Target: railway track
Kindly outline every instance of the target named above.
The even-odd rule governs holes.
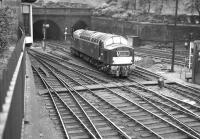
[[[161,111],[165,114],[163,118],[167,115],[171,117],[172,117],[173,120],[175,120],[174,124],[180,123],[186,130],[191,130],[192,134],[197,134],[198,137],[199,135],[199,133],[196,133],[200,131],[199,126],[200,122],[199,121],[199,116],[190,111],[186,109],[187,112],[186,112],[182,110],[184,108],[178,109],[175,108],[180,105],[178,105],[178,104],[171,101],[172,100],[167,100],[168,105],[167,103],[166,105],[166,100],[165,98],[165,103],[156,101],[150,97],[146,98],[140,94],[136,93],[137,92],[132,89],[131,90],[128,86],[128,90],[133,94],[133,91],[135,95],[130,98],[132,98],[134,99],[134,102],[136,102],[138,101],[139,106],[147,105],[145,103],[138,99],[138,96],[149,103],[158,109],[163,110]],[[107,98],[111,99],[115,96],[110,96]],[[156,108],[151,108],[150,111],[154,111],[155,109]],[[170,105],[168,104],[174,103],[174,106]],[[159,107],[159,108],[155,105],[160,104],[158,105],[162,107]],[[127,94],[128,96],[129,99],[130,97],[130,94]],[[123,104],[123,108],[125,104],[125,103],[118,103]],[[122,94],[124,94],[125,93],[123,89]],[[149,99],[153,102],[151,102],[148,100],[146,99]],[[102,91],[101,93],[98,93],[103,95]],[[150,90],[146,90],[147,92]],[[153,113],[157,113],[159,112],[155,112]],[[183,117],[183,113],[185,114]],[[180,118],[182,118],[181,120],[180,122]],[[190,125],[191,127],[187,126]],[[115,106],[117,105],[115,104],[114,104]],[[156,94],[155,91],[154,93]],[[118,99],[117,102],[119,101]],[[105,92],[104,90],[103,92]],[[113,92],[112,90],[111,92]],[[119,95],[118,93],[117,95]],[[164,98],[163,96],[162,98]],[[169,136],[168,134],[167,136]],[[148,106],[149,108],[149,105]],[[197,130],[199,131],[196,131]]]
[[[68,91],[61,95],[54,91],[53,92],[50,90],[54,90],[43,77],[39,73],[36,69],[37,68],[34,68],[43,81],[48,91],[57,113],[59,116],[60,122],[62,123],[63,131],[65,131],[65,135],[66,137],[77,138],[78,133],[78,137],[83,136],[85,136],[85,138],[96,138],[94,137],[96,134],[97,138],[132,138],[129,136],[117,126],[110,120],[107,118],[92,105],[88,102],[84,99],[77,93],[74,96],[74,93],[72,94],[72,92],[70,93],[71,97],[70,96],[66,94],[69,93],[71,89],[75,92],[72,87],[68,88]],[[73,96],[74,100],[73,101],[77,100],[76,101],[77,106],[78,105],[77,101],[81,102],[82,106],[84,106],[83,110],[87,109],[91,116],[94,120],[89,126],[87,122],[86,122],[88,118],[85,120],[83,116],[84,115],[88,112],[85,112],[85,114],[80,114],[80,111],[77,112],[77,107],[75,107],[72,103],[72,97]],[[69,128],[72,127],[68,125],[69,122],[66,123],[63,119],[66,119],[67,121],[74,121],[73,124],[76,128]],[[129,123],[134,123],[132,128],[135,128],[135,124],[139,124],[133,120],[130,120],[130,116],[125,118],[129,120]],[[146,133],[148,133],[148,136],[153,136],[154,139],[157,136],[147,130]],[[63,83],[65,87],[69,86],[64,80],[59,77],[58,76]],[[76,120],[76,123],[73,118],[73,120],[71,115],[77,119],[78,119],[78,115],[79,116],[81,120]],[[64,103],[65,101],[65,108],[64,107],[58,100],[62,100],[63,105]],[[92,125],[95,130],[95,131],[91,131],[93,130],[88,128]],[[94,128],[95,124],[97,126],[99,125],[98,130],[99,128],[98,132],[97,130],[96,132],[97,128],[98,127]],[[98,112],[98,113],[96,117],[95,118],[95,113],[92,112]],[[82,127],[83,129],[84,127],[84,133],[78,131],[83,131]],[[140,133],[141,134],[137,136],[144,136],[144,135]],[[106,124],[105,123],[105,118],[107,123],[108,122],[110,123]],[[65,110],[65,114],[61,113]],[[85,104],[90,104],[89,107]],[[61,96],[59,99],[56,97]],[[66,103],[68,103],[70,106],[69,105],[68,107]],[[70,107],[71,106],[72,107],[70,111]],[[68,118],[64,118],[66,117],[66,114]],[[77,127],[79,127],[77,132]],[[115,116],[117,115],[119,114],[115,114]],[[99,116],[100,114],[102,118]],[[89,117],[90,116],[85,116],[87,117]],[[85,101],[85,103],[82,102]],[[90,109],[87,108],[90,107]],[[114,129],[111,128],[113,127]],[[140,127],[143,128],[145,127]],[[140,131],[141,133],[141,128]],[[72,133],[77,133],[75,134]]]
[[[56,69],[60,69],[62,70],[62,74],[71,74],[75,77],[72,78],[77,78],[80,80],[78,81],[85,80],[86,78],[90,79],[84,75],[86,75],[90,77],[91,78],[93,78],[103,82],[107,82],[112,81],[106,76],[107,75],[103,73],[92,69],[84,66],[82,66],[70,61],[63,61],[63,59],[57,58],[56,56],[56,58],[46,54],[36,53],[35,58],[39,58],[44,62],[50,64],[52,66],[56,66]],[[91,83],[89,84],[95,83],[92,81],[90,81]]]
[[[131,75],[135,76],[132,78],[136,79],[140,78],[141,79],[149,81],[156,80],[161,77],[160,75],[153,73],[141,67],[137,66],[136,65],[136,70],[135,68],[133,72],[131,72]],[[69,54],[70,50],[67,48],[65,43],[59,42],[50,42],[49,41],[48,46],[52,48],[56,48],[56,50],[60,51],[62,54],[58,53],[60,54],[56,54],[55,51],[53,54],[64,59],[66,59],[65,56],[64,57],[63,54],[64,52],[64,55],[68,54]],[[68,59],[68,56],[67,57]]]
[[[47,46],[51,48],[53,48],[57,50],[61,50],[67,53],[70,53],[70,50],[68,46],[70,45],[68,43],[60,42],[47,42]]]
[[[84,136],[95,138],[118,138],[200,138],[200,111],[198,99],[199,98],[199,94],[198,90],[187,89],[175,84],[168,84],[164,87],[183,97],[184,98],[188,98],[195,101],[195,105],[189,103],[177,98],[173,98],[163,94],[158,94],[158,93],[148,89],[144,86],[137,82],[130,85],[125,85],[128,80],[114,79],[109,77],[99,76],[100,72],[94,70],[84,66],[80,66],[68,60],[64,60],[61,58],[48,56],[46,54],[42,56],[38,54],[36,57],[40,57],[41,66],[37,66],[37,70],[46,81],[45,81],[50,90],[43,95],[49,100],[48,105],[51,105],[51,111],[53,111],[52,116],[56,113],[55,108],[52,104],[52,99],[50,99],[49,93],[52,93],[57,106],[61,107],[61,116],[62,114],[62,109],[66,109],[63,102],[65,102],[80,120],[76,124],[81,124],[78,127],[84,131]],[[74,99],[78,101],[90,119],[95,122],[95,117],[101,117],[100,127],[94,122],[90,123],[83,112],[80,117],[77,113],[81,113],[81,109]],[[155,80],[151,78],[154,77],[156,79],[161,77],[159,75],[155,75],[136,66],[138,73],[144,72],[147,80]],[[50,68],[59,77],[61,81],[57,83],[55,82],[58,78],[52,76],[56,75],[51,75]],[[116,84],[115,87],[111,88],[104,86],[110,82]],[[88,88],[88,85],[99,85],[101,88],[92,89]],[[57,90],[62,86],[65,89],[61,91]],[[77,86],[84,88],[77,91]],[[189,91],[192,95],[187,95]],[[70,90],[73,95],[69,94]],[[58,93],[59,97],[54,94]],[[93,128],[90,124],[93,123]],[[106,128],[109,131],[106,133]],[[41,88],[45,86],[42,84]],[[94,117],[91,115],[95,113]],[[68,65],[65,64],[69,61]],[[73,115],[71,112],[69,115]],[[57,121],[60,118],[56,118]],[[76,131],[72,127],[72,130]],[[79,78],[80,75],[82,79]],[[75,117],[72,116],[71,119]],[[81,123],[82,122],[86,128]]]
[[[52,103],[58,117],[60,125],[62,128],[64,135],[62,135],[66,138],[82,138],[80,137],[87,138],[95,138],[95,137],[91,132],[86,126],[77,116],[63,100],[58,94],[57,92],[51,92],[51,90],[54,90],[52,86],[44,79],[38,70],[33,66],[33,68],[37,73],[40,78],[48,91],[50,99],[51,99],[51,103]]]
[[[135,48],[135,55],[138,56],[151,56],[151,57],[160,59],[165,62],[167,63],[171,63],[171,51],[165,51],[156,49],[140,48]],[[70,51],[68,47],[66,47],[66,43],[60,42],[48,42],[48,46],[51,47],[56,48],[58,51],[60,48],[60,51],[65,51],[63,52],[69,53]],[[183,66],[185,66],[185,61],[188,56],[184,53],[185,54],[176,54],[175,59],[175,64]]]
[[[131,78],[135,80],[148,81],[157,80],[163,76],[156,74],[141,67],[136,65],[136,67],[130,74]],[[58,48],[55,50],[62,51],[61,53],[62,53],[61,55],[57,54],[54,52],[53,54],[59,57],[66,59],[65,56],[63,56],[63,52],[64,54],[64,55],[68,55],[70,51],[68,48],[66,48],[65,42],[64,44],[61,42],[52,42],[48,43],[49,45],[49,47]],[[65,50],[67,49],[68,51],[67,52],[65,51],[63,51],[63,47]],[[171,61],[172,60],[168,61],[171,62]],[[68,56],[67,57],[68,59]]]
[[[75,65],[77,69],[78,67],[80,71],[81,69],[83,72],[84,73],[88,75],[91,75],[92,79],[93,78],[99,77],[97,79],[102,77],[102,76],[108,80],[109,80],[110,76],[109,78],[108,75],[101,71],[96,71],[98,70],[94,67],[90,65],[87,64],[89,63],[82,63],[85,64],[89,65],[87,66],[82,66],[77,64],[71,60],[67,59],[62,56],[61,57],[59,56],[52,57],[52,55],[50,55],[33,51],[38,57],[41,57],[43,55],[45,56],[44,59],[50,60],[50,59],[55,62],[58,63],[62,62],[62,67],[65,64],[69,64],[74,67]],[[155,80],[157,81],[161,76],[151,72],[141,67],[137,66],[136,67],[130,74],[130,78],[135,79],[133,80],[146,81],[150,81]],[[67,68],[70,66],[64,66]],[[84,69],[85,71],[82,70]],[[92,71],[92,75],[91,73]],[[89,72],[86,72],[87,71]]]
[[[176,83],[178,84],[170,84],[167,86],[166,87],[171,89],[176,92],[182,95],[187,97],[188,98],[196,101],[200,103],[200,91],[191,87],[183,85]]]
[[[166,58],[171,57],[172,53],[171,55],[171,51],[166,51],[155,49],[143,48],[139,47],[141,48],[136,48],[135,50],[136,52],[149,54],[161,56],[162,54],[162,57]],[[186,55],[184,55],[176,54],[175,60],[183,61],[186,59],[184,58],[188,56]]]
[[[48,58],[44,60],[40,60],[41,65],[37,66],[34,68],[37,72],[45,87],[49,91],[45,95],[49,101],[48,105],[51,105],[51,115],[57,115],[56,120],[60,122],[59,126],[62,130],[64,137],[80,138],[80,135],[86,138],[160,138],[199,138],[199,119],[198,114],[188,110],[189,109],[183,107],[166,97],[155,93],[138,84],[127,86],[121,82],[122,86],[117,86],[114,88],[108,88],[102,83],[107,83],[106,80],[91,78],[91,74],[85,74],[85,79],[81,83],[79,78],[74,78],[75,75],[71,73],[65,72],[54,63],[56,61],[46,62]],[[103,86],[103,88],[91,90],[86,86],[90,84],[94,84]],[[84,90],[77,91],[74,85],[67,80],[71,80],[75,84],[81,86]],[[54,91],[61,86],[65,88],[65,91]],[[66,121],[73,121],[73,127]],[[53,85],[56,79],[58,80],[55,86]],[[78,74],[77,69],[72,72]],[[75,127],[78,127],[79,130],[77,131]],[[50,76],[53,80],[49,79]],[[36,61],[32,61],[36,64]],[[82,106],[82,109],[79,107]],[[85,113],[84,115],[83,109]]]
[[[141,95],[157,106],[158,106],[164,110],[170,113],[175,117],[182,122],[187,124],[191,126],[196,130],[200,131],[199,127],[198,127],[200,123],[199,122],[200,114],[199,109],[200,111],[199,107],[195,106],[192,105],[179,100],[180,99],[170,98],[172,97],[163,96],[153,91],[146,89],[144,88],[146,87],[141,87],[135,86],[134,89],[132,87],[131,89],[134,93],[141,96]],[[182,116],[184,115],[181,113],[185,113],[186,115]],[[135,94],[133,97],[134,98],[136,98]],[[180,113],[179,115],[177,114]],[[197,125],[197,129],[196,127]],[[144,91],[145,90],[147,91]]]
[[[172,57],[170,52],[166,51],[152,49],[144,48],[139,48],[135,49],[135,55],[138,56],[149,56],[155,58],[161,59],[163,61],[167,63],[171,63],[171,57]],[[180,55],[176,54],[175,59],[175,64],[183,66],[185,65],[185,61],[188,56],[184,55]]]
[[[134,74],[133,75],[141,77],[139,78],[143,78],[143,79],[148,81],[152,81],[155,80],[153,81],[160,79],[158,78],[163,78],[164,80],[164,77],[160,76],[162,75],[156,74],[150,71],[139,66],[135,66],[135,68],[130,74],[130,75]]]

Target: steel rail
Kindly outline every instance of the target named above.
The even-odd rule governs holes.
[[[166,96],[168,98],[175,101],[175,102],[179,103],[180,105],[184,105],[183,107],[189,106],[188,107],[191,107],[189,109],[193,108],[194,110],[198,110],[200,112],[200,106],[196,106],[196,105],[191,104],[184,101],[183,101],[176,98],[173,98],[174,97]],[[185,106],[185,105],[187,105]]]
[[[182,124],[182,126],[186,127],[188,129],[193,133],[197,135],[199,135],[197,133],[185,125],[179,121],[176,121],[180,123],[178,124]],[[190,136],[196,138],[193,136],[189,133],[188,133],[180,128],[173,124],[171,123],[169,123],[173,125],[171,126],[174,126],[180,130],[184,132],[186,132],[184,133]],[[167,121],[166,120],[161,118],[162,117],[157,116],[166,122],[169,122]],[[110,89],[103,85],[104,87],[111,91],[113,90],[110,90]],[[154,115],[154,114],[147,110],[149,112],[155,116],[156,116],[158,115]],[[96,81],[95,81],[95,82],[99,83]],[[101,83],[101,85],[102,85],[102,84]],[[85,85],[85,87],[86,87],[86,86]],[[145,110],[146,110],[146,109],[145,108]]]
[[[56,89],[51,88],[53,91],[55,95],[56,93],[56,95],[61,101],[70,111],[73,115],[80,123],[86,131],[88,134],[89,132],[89,136],[95,139],[97,139],[97,138],[90,130],[82,121],[73,111],[66,103],[66,102],[63,101],[63,100],[55,90]]]
[[[139,125],[143,127],[143,128],[151,133],[161,139],[163,139],[163,138],[153,131],[147,127],[137,120],[131,117],[119,109],[115,106],[101,98],[92,92],[92,94],[93,94],[97,97],[101,99],[101,101],[103,101],[110,106],[119,112],[123,115],[132,120]],[[91,90],[89,90],[90,89],[85,86],[88,90],[90,92],[91,94]],[[76,90],[74,89],[73,89],[74,91]]]
[[[171,53],[169,53],[165,51],[159,51],[154,49],[140,48],[138,49],[136,49],[135,52],[138,53],[144,53],[148,55],[161,56],[165,58],[167,58],[171,56]],[[184,56],[176,54],[176,55],[175,59],[178,60],[179,60],[181,61],[186,59],[184,58],[188,56]]]
[[[87,76],[83,75],[84,76],[87,78],[89,78]],[[80,71],[77,71],[76,69],[76,71],[80,73]],[[137,82],[139,85],[140,83]],[[191,111],[188,112],[192,113]],[[182,107],[183,109],[185,108],[183,107]],[[143,84],[142,86],[144,87]],[[198,118],[198,115],[195,116],[197,116]],[[71,70],[73,70],[72,68]],[[133,81],[135,82],[137,81]],[[186,111],[188,111],[187,109]],[[192,114],[194,114],[195,115],[195,113]],[[81,72],[81,74],[82,74],[82,73]],[[97,81],[97,83],[98,83],[98,82]],[[177,105],[177,104],[176,103],[176,105]]]
[[[107,103],[111,106],[115,108],[116,110],[120,111],[120,113],[124,114],[130,118],[143,127],[154,134],[155,135],[160,138],[163,138],[161,137],[154,132],[152,130],[145,126],[141,123],[135,119],[134,119],[120,110],[111,104],[107,102],[105,103]],[[86,86],[82,84],[77,81],[73,80],[78,83],[89,91],[89,92],[94,94],[93,91],[92,91]],[[70,88],[73,88],[73,92],[74,91],[76,90],[72,87]],[[67,75],[69,77],[72,79],[73,79],[73,78]],[[102,84],[101,83],[101,85],[102,85]]]
[[[186,90],[189,91],[191,95],[193,95],[195,97],[200,97],[200,90],[198,90],[194,88],[193,88],[190,86],[181,84],[176,82],[176,84],[168,84],[169,86],[173,86],[172,87],[177,89],[178,90],[186,92]],[[184,88],[185,90],[181,90]]]
[[[145,56],[150,56],[151,57],[160,59],[165,62],[170,63],[171,63],[170,59],[158,57],[159,56],[153,56],[149,54],[150,55],[145,54],[147,53],[142,53],[138,54],[140,53],[135,53],[135,56],[141,56],[141,57],[145,55]],[[185,62],[175,60],[175,62],[176,64],[181,66],[185,66]]]
[[[160,95],[163,96],[163,95],[168,98],[171,99],[175,100],[176,101],[185,105],[189,105],[187,106],[194,108],[192,109],[199,110],[200,112],[200,107],[198,106],[193,105],[180,100],[176,98],[173,98],[169,96],[162,94]],[[135,93],[137,93],[137,94],[147,98],[158,102],[164,104],[162,105],[167,105],[167,104],[164,103],[153,99],[153,98],[148,97],[140,94],[136,92],[128,86],[124,85],[126,84],[120,83],[124,86],[121,86],[127,88],[131,90]],[[193,116],[195,115],[193,114],[189,111],[183,111],[184,109],[180,108],[179,109],[179,110],[184,112],[185,113],[189,114]],[[194,117],[198,118],[196,119],[200,119],[200,117],[198,115]],[[175,107],[174,106],[170,106],[168,105],[168,106],[174,109]],[[177,106],[176,109],[178,110]],[[174,105],[176,105],[175,103]]]
[[[182,112],[188,115],[193,116],[194,116],[194,115],[189,112],[187,112],[183,110],[172,106],[164,103],[162,101],[158,101],[150,97],[144,96],[138,93],[134,90],[128,86],[127,86],[123,84],[125,89],[130,90],[130,92],[131,92],[145,99],[147,99],[154,102],[159,103],[165,106],[171,108],[169,109],[173,109],[177,111]],[[175,98],[170,97],[169,98],[177,100],[175,101],[180,101],[180,102],[185,104],[186,106],[186,104],[192,107],[194,107],[194,109],[196,109],[200,110],[200,107],[195,106],[182,101]],[[200,117],[196,117],[195,115],[195,120],[196,119],[200,120]],[[167,95],[166,97],[168,97]]]
[[[178,88],[176,88],[173,86],[172,86],[165,84],[165,87],[178,93],[179,94],[180,94],[190,99],[194,100],[200,104],[200,98],[198,98],[199,96],[195,94],[185,91],[187,90],[182,90]]]
[[[139,88],[142,90],[145,90],[157,96],[158,98],[163,99],[171,103],[172,104],[176,105],[175,106],[180,108],[186,111],[187,112],[191,113],[192,114],[196,117],[199,118],[200,116],[196,114],[190,110],[189,110],[183,106],[174,101],[163,95],[159,94],[156,92],[152,90],[147,88],[143,85],[139,83],[136,81],[135,82],[140,86],[133,85],[134,87]]]
[[[143,78],[143,79],[148,81],[152,81],[152,79],[151,78],[141,74],[138,74],[138,71],[134,70],[135,71],[132,71],[130,75],[132,75]],[[127,77],[130,79],[131,77],[132,76]]]
[[[142,67],[138,66],[136,66],[136,71],[137,69],[146,74],[149,74],[151,76],[155,76],[153,77],[159,78],[163,77],[164,78],[163,76],[150,71]]]
[[[175,120],[176,123],[181,124],[181,126],[182,126],[187,129],[190,133],[191,131],[193,135],[194,133],[199,139],[200,135],[200,134],[193,129],[191,128],[187,125],[182,122],[174,116],[165,110],[166,109],[160,108],[160,105],[156,106],[158,105],[155,105],[155,103],[158,103],[167,107],[171,109],[173,109],[180,112],[184,113],[190,116],[192,116],[196,119],[200,121],[200,118],[199,117],[195,117],[193,114],[185,112],[185,111],[179,109],[168,105],[159,101],[157,101],[149,97],[141,95],[131,88],[127,86],[126,86],[122,83],[126,89],[127,90],[131,92],[132,93],[133,93],[145,101],[146,101],[150,104],[156,108],[160,110],[165,114],[172,118],[174,120]],[[124,98],[127,99],[128,101],[128,98]],[[129,100],[130,101],[132,102],[133,101]],[[122,96],[120,95],[122,97],[124,96]],[[117,94],[119,95],[118,93]]]
[[[143,48],[141,47],[134,50],[139,51],[144,51],[149,52],[150,51],[153,53],[158,53],[165,54],[168,55],[166,56],[171,55],[172,51],[170,50],[163,50],[157,49]],[[186,57],[186,55],[180,54],[176,54],[177,57],[182,58]],[[152,50],[153,50],[154,51],[152,51]],[[188,53],[187,52],[187,54],[188,54]]]
[[[70,67],[66,67],[66,65],[62,64],[58,62],[56,63],[62,66],[71,70],[76,71],[83,73],[83,72],[77,69],[74,69]],[[155,75],[155,77],[161,77],[161,76],[154,73],[151,74],[147,73],[151,71],[146,72],[145,70],[144,73],[148,75],[153,76]],[[152,80],[152,79],[143,75],[137,75],[140,76],[144,76],[142,77],[146,80]],[[93,78],[97,78],[96,77],[90,74],[86,73],[83,74],[88,75],[84,77],[88,78],[86,77],[89,76]],[[106,82],[108,82],[106,80],[102,79],[100,79],[101,81]],[[96,72],[94,73],[98,73],[100,72]],[[92,71],[93,73],[93,70],[89,70]],[[142,69],[139,67],[138,67],[138,68]],[[47,60],[49,60],[48,58]],[[99,80],[99,78],[97,79]],[[81,67],[82,67],[82,66],[81,65]]]
[[[61,63],[58,61],[53,60],[52,62],[56,62],[56,64],[57,64],[64,67],[65,68],[69,70],[74,71],[82,72],[83,73],[83,72],[77,69],[71,68],[73,67],[66,66],[66,65]],[[45,58],[47,57],[38,56],[42,59],[40,60],[44,59],[45,59],[49,61],[50,61],[52,60]],[[87,73],[84,73],[85,74],[91,77],[96,78],[94,75],[91,75]],[[105,79],[100,79],[101,81],[106,82],[108,81],[103,80]],[[98,73],[100,72],[96,72],[94,73]],[[87,78],[87,76],[84,77]],[[86,69],[88,69],[87,67]],[[89,71],[91,71],[90,69]],[[43,60],[43,61],[44,61],[45,60]],[[82,66],[81,67],[82,69]],[[92,72],[93,72],[93,71],[92,70]]]
[[[145,96],[145,98],[153,102],[158,103],[167,107],[171,109],[173,109],[177,111],[181,112],[190,116],[193,116],[194,118],[199,120],[200,122],[200,117],[197,117],[193,115],[193,114],[180,109],[172,106],[164,103],[160,101],[158,101],[152,98],[148,97]]]
[[[66,82],[60,77],[59,76],[59,75],[54,72],[46,65],[45,64],[46,68],[48,68],[51,72],[62,84],[68,91],[72,97],[75,101],[78,106],[84,114],[87,119],[91,125],[95,132],[96,136],[96,137],[102,139],[103,138],[98,131],[94,125],[92,121],[84,110],[80,104],[74,96],[72,92],[66,84]]]
[[[47,71],[44,71],[46,70],[42,67],[46,67],[39,61],[41,60],[37,58],[39,57],[36,57],[32,55],[31,55],[34,59],[35,60],[33,65],[32,63],[33,66],[36,62],[37,63],[39,64],[38,69],[39,72],[40,70],[42,74],[43,73],[45,75],[47,83],[48,82],[50,82],[48,81],[53,82],[53,76],[50,77],[50,73],[49,75]],[[56,87],[61,85],[62,84],[57,84],[54,82],[55,83],[50,83],[55,86],[56,86]]]
[[[156,100],[152,98],[148,97],[146,97],[147,99],[154,103],[155,103],[159,104],[159,107],[162,107],[160,105],[164,105],[162,106],[167,107],[169,108],[183,113],[189,116],[191,116],[199,121],[200,121],[200,118],[195,116],[194,115],[183,110],[177,108],[164,103]],[[191,118],[192,117],[190,117],[190,118]],[[200,134],[199,133],[199,135],[200,135]]]
[[[141,126],[144,127],[144,128],[152,133],[157,136],[157,137],[162,139],[162,137],[158,135],[150,129],[149,128],[145,126],[141,123],[135,119],[134,119],[120,110],[114,106],[112,105],[110,105],[116,109],[116,110],[120,111],[120,114],[121,112],[124,116],[124,114],[129,117],[129,118],[133,120]],[[65,75],[71,78],[73,80],[78,83],[85,88],[89,90],[88,91],[92,92],[89,88],[82,84],[76,81],[71,77],[67,75]],[[88,78],[91,78],[86,76],[86,75],[83,75],[82,73],[78,73],[81,74],[84,76],[85,76]],[[54,69],[56,70],[62,73],[62,71],[57,70],[59,69]],[[74,91],[76,90],[74,89],[73,89]],[[108,103],[109,105],[111,104],[109,103]],[[77,70],[76,72],[78,72]],[[93,80],[92,78],[91,80]],[[71,88],[73,88],[72,86]]]
[[[182,123],[177,119],[174,118],[174,120],[176,120],[180,125],[181,123],[183,127],[184,126],[186,128],[188,129],[186,130],[191,130],[189,131],[195,134],[198,136],[200,135],[195,131],[183,123]],[[199,117],[195,117],[198,119],[199,119]],[[181,130],[180,127],[179,129]],[[189,134],[191,135],[190,132]],[[187,132],[186,134],[188,134]],[[125,86],[125,85],[124,84],[124,86]],[[193,114],[193,116],[194,116],[194,115]],[[193,135],[193,137],[194,137],[194,136]]]
[[[154,76],[156,75],[151,74],[139,69],[135,69],[131,72],[133,73],[134,72],[141,75],[142,74],[147,75],[145,76],[151,80],[154,80],[152,78],[156,79],[155,78],[157,79],[161,77]]]
[[[163,139],[164,139],[164,138],[156,133],[151,129],[147,127],[142,123],[136,119],[127,114],[123,111],[118,108],[109,102],[97,95],[91,91],[89,92],[91,93],[102,101],[109,105],[122,114],[135,122],[141,126],[145,129],[147,130],[158,138]]]
[[[44,63],[45,63],[52,66],[53,67],[51,64],[47,63],[47,61],[43,60],[43,57],[36,57],[34,56],[35,59],[39,59],[37,60],[44,66],[45,66]],[[71,71],[73,71],[73,68],[65,66],[65,65],[59,63],[55,63],[65,67],[66,68]],[[66,74],[64,73],[63,73],[64,75]],[[94,83],[93,80],[92,82]],[[52,62],[52,61],[51,60],[51,62]]]
[[[167,123],[172,126],[178,129],[183,132],[187,135],[191,137],[196,139],[200,138],[200,135],[192,129],[188,127],[182,123],[177,119],[173,118],[175,117],[170,116],[173,120],[177,120],[175,121],[177,122],[183,126],[185,127],[183,128],[188,128],[185,130],[190,130],[188,131],[192,132],[192,134],[187,132],[187,131],[184,130],[170,122],[157,115],[143,107],[136,103],[121,95],[120,95],[117,93],[113,91],[108,88],[112,93],[120,97],[126,101],[127,101],[133,104],[133,105],[138,107],[151,114],[153,116],[151,117],[156,117]],[[165,113],[165,114],[169,116],[171,114],[169,114],[152,103],[151,104],[148,100],[147,102],[148,102],[156,108],[160,110]],[[197,135],[196,136],[196,137],[192,135],[193,134]]]
[[[84,112],[87,116],[92,125],[95,129],[99,137],[102,138],[102,137],[94,125],[91,121],[91,120],[81,106],[78,102],[74,95],[73,96],[72,90],[74,93],[75,91],[77,95],[78,95],[88,104],[94,109],[102,116],[108,121],[109,121],[110,124],[111,122],[111,126],[112,125],[116,128],[117,128],[119,134],[120,132],[120,136],[121,136],[127,139],[130,139],[130,137],[124,132],[120,129],[111,121],[107,118],[99,111],[93,106],[85,99],[81,96],[79,94],[75,89],[68,84],[60,77],[55,73],[48,67],[47,68],[63,83],[63,84],[65,87],[70,93],[74,98]],[[49,66],[51,66],[50,64]]]
[[[188,129],[186,130],[191,130],[189,131],[195,134],[199,137],[200,137],[200,135],[197,133],[192,129],[178,120],[177,118],[176,120],[173,116],[172,118],[175,120],[177,121],[175,122],[177,122],[186,128]],[[191,135],[193,134],[188,133],[175,125],[173,123],[169,123],[171,124],[180,130],[184,132],[190,136],[193,137],[195,137]],[[114,92],[113,91],[102,84],[101,85],[103,86],[107,89],[111,91],[114,93],[116,92]],[[161,118],[161,117],[157,116],[160,118],[166,122],[169,122],[167,121],[166,120]],[[145,110],[149,112],[155,116],[156,116],[158,115],[155,115],[149,111],[145,109]],[[159,108],[158,107],[154,105],[157,109],[161,109]],[[198,119],[200,118],[195,116],[197,119]],[[99,83],[96,81],[95,81],[95,82]],[[124,83],[123,86],[125,86]],[[138,106],[140,107],[139,104]],[[161,111],[163,111],[162,109]],[[165,114],[167,114],[166,112]],[[194,116],[193,114],[192,115]]]
[[[199,94],[200,97],[200,88],[194,87],[191,86],[178,83],[177,82],[178,85],[187,87],[188,88],[192,90],[198,94]]]
[[[75,70],[73,68],[69,67],[66,67],[64,64],[64,68],[65,67],[69,70],[74,72]],[[42,59],[40,59],[41,61],[49,65],[51,65],[52,68],[53,66],[52,65]],[[94,84],[95,82],[86,76],[84,75],[83,77],[93,82]],[[62,72],[63,76],[64,75],[66,74]],[[61,66],[63,66],[62,64]],[[76,73],[77,73],[77,72],[76,71]],[[85,72],[85,74],[86,74],[86,73]]]
[[[96,137],[102,139],[103,139],[103,138],[97,129],[92,121],[83,108],[75,97],[72,92],[69,88],[68,86],[67,88],[65,81],[63,81],[59,76],[58,79],[62,82],[64,86],[68,91],[69,93],[70,91],[70,94],[73,98],[81,110],[87,118],[87,119],[91,125],[95,132]]]
[[[54,57],[52,55],[45,54],[34,50],[32,49],[29,50],[29,54],[31,54],[31,52],[30,51],[32,51],[36,53],[36,55],[41,56],[45,55],[45,57],[42,58],[49,60],[47,57],[48,57],[54,61],[61,64],[62,65],[61,63],[59,62],[62,61],[62,62],[65,62],[69,64],[79,67],[79,68],[84,68],[84,69],[87,69],[88,71],[91,71],[99,74],[100,72],[84,66],[86,66],[79,65],[75,63],[60,58],[56,56],[56,57],[55,56]],[[53,58],[55,58],[54,60]],[[55,59],[57,59],[56,61]],[[61,60],[59,61],[59,60]],[[52,57],[53,57],[53,58]]]
[[[41,78],[44,82],[47,88],[52,100],[56,107],[55,99],[54,101],[53,97],[52,92],[58,97],[65,106],[70,112],[77,120],[77,121],[81,122],[80,123],[87,132],[88,134],[89,132],[89,136],[95,139],[98,139],[92,134],[94,133],[91,133],[89,129],[87,127],[82,121],[79,117],[76,116],[76,115],[71,109],[62,99],[55,90],[55,89],[51,87],[41,75],[40,76]],[[59,114],[59,118],[63,119],[60,117],[62,117],[61,114],[60,114],[58,109],[55,110],[57,110]],[[64,127],[67,132],[66,126],[65,128],[65,124],[64,126]],[[63,124],[65,123],[63,122],[62,122]],[[69,138],[69,133],[68,136]],[[51,92],[50,90],[51,88]],[[38,74],[39,76],[39,73]]]
[[[44,79],[39,73],[36,68],[32,65],[32,67],[36,72],[38,76],[39,76],[42,81],[42,82],[45,86],[47,90],[48,88],[48,92],[51,98],[51,100],[52,100],[57,113],[60,121],[64,130],[64,133],[67,139],[71,139],[69,137],[69,135],[64,124],[64,123],[63,119],[62,119],[58,109],[53,98],[52,97],[51,92]]]
[[[113,127],[117,128],[118,132],[123,138],[129,139],[132,137],[130,137],[124,132],[120,129],[111,121],[107,118],[98,110],[92,105],[84,98],[80,95],[79,94],[77,91],[68,84],[62,79],[63,82],[65,87],[68,88],[68,92],[69,90],[72,94],[74,98],[78,103],[78,101],[72,92],[72,91],[76,93],[76,95],[78,95],[83,100],[90,106],[95,110],[108,121],[113,125],[111,126],[115,126]],[[93,125],[96,130],[98,130],[96,128],[94,125]],[[99,135],[100,133],[98,131],[97,131],[98,133]]]

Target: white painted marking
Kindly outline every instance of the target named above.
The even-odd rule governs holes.
[[[132,57],[113,57],[113,64],[132,64]]]

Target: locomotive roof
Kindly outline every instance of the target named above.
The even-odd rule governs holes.
[[[79,29],[74,32],[74,36],[80,38],[85,39],[92,42],[99,44],[101,42],[102,42],[104,47],[106,48],[110,46],[108,45],[115,44],[121,44],[126,45],[128,44],[126,39],[123,37],[119,35],[107,33],[100,32],[87,30]]]
[[[110,50],[121,47],[127,47],[132,48],[132,47],[122,44],[118,45],[120,44],[113,44],[109,45],[105,48],[109,50]]]

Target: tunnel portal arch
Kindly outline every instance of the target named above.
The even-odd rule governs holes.
[[[47,28],[46,33],[46,39],[49,40],[61,40],[63,36],[63,34],[60,29],[58,25],[54,22],[51,20],[40,20],[36,21],[33,25],[33,37],[34,41],[41,41],[43,38],[44,37],[42,29],[44,23],[45,24],[49,24],[49,28]]]

